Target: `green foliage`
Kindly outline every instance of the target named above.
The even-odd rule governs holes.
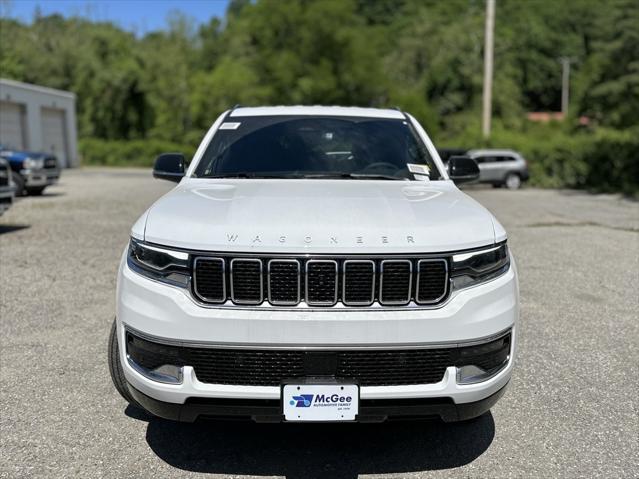
[[[554,123],[543,125],[526,122],[520,130],[505,129],[502,125],[497,125],[490,139],[484,141],[478,127],[469,127],[452,137],[442,139],[437,143],[447,147],[500,148],[512,149],[521,152],[528,162],[532,186],[556,188],[583,188],[600,192],[611,192],[616,191],[635,196],[639,194],[639,162],[637,156],[639,149],[639,128],[635,127],[624,131],[610,129],[586,130],[575,132],[567,132],[562,124]]]
[[[137,36],[111,23],[89,21],[79,17],[37,16],[31,25],[0,17],[0,76],[76,92],[82,154],[86,163],[149,165],[161,147],[175,150],[180,144],[195,145],[219,114],[234,105],[303,104],[336,104],[386,107],[395,105],[412,113],[434,135],[438,145],[511,147],[520,150],[530,159],[533,184],[636,191],[636,180],[627,178],[626,170],[636,173],[637,127],[639,120],[639,7],[637,0],[581,0],[561,3],[554,0],[497,0],[495,34],[495,67],[493,97],[494,133],[488,143],[479,134],[482,87],[485,4],[483,0],[231,0],[225,18],[213,18],[196,28],[193,20],[174,12],[164,30]],[[525,120],[526,111],[558,111],[561,97],[561,55],[572,58],[570,117],[563,124],[533,125]],[[591,118],[589,131],[577,127],[581,114]]]
[[[83,165],[104,166],[124,166],[151,167],[159,154],[167,152],[182,152],[189,161],[195,153],[195,147],[159,140],[107,140],[92,138],[84,138],[79,141],[79,150]]]

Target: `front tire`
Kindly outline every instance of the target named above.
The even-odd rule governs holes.
[[[27,188],[26,191],[29,195],[34,196],[40,196],[42,195],[45,188],[46,187],[36,187],[34,188]]]
[[[117,338],[117,329],[116,322],[114,319],[111,329],[108,344],[108,360],[109,370],[113,384],[120,395],[131,405],[138,408],[143,409],[132,396],[129,391],[120,359],[119,348]]]
[[[506,176],[504,184],[509,190],[515,190],[520,188],[521,186],[521,179],[519,175],[515,173],[510,173]]]

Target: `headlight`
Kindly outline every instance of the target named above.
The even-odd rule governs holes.
[[[144,276],[160,281],[175,285],[184,287],[188,286],[190,278],[190,259],[188,253],[163,248],[145,244],[132,238],[130,241],[128,252],[128,264],[131,269]]]
[[[451,263],[451,277],[454,289],[459,289],[475,285],[495,278],[505,273],[510,268],[510,259],[507,245],[505,242],[491,248],[453,255]]]
[[[26,169],[40,169],[44,168],[44,159],[40,158],[41,159],[26,158],[23,162],[23,168]]]

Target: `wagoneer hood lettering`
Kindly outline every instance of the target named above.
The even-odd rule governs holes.
[[[323,180],[196,180],[184,180],[180,186],[157,202],[148,213],[144,239],[148,242],[197,250],[250,251],[257,249],[270,252],[349,253],[438,252],[483,246],[494,242],[495,238],[490,214],[481,206],[448,182],[439,181],[421,184],[414,182]]]

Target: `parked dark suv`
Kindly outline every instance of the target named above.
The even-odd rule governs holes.
[[[19,196],[27,194],[32,195],[40,195],[46,187],[57,182],[60,176],[60,170],[56,157],[48,153],[13,150],[0,144],[0,157],[6,160],[11,165],[13,183],[15,184],[15,195]]]
[[[11,176],[11,170],[8,162],[0,158],[0,216],[7,210],[10,208],[13,202],[14,194],[14,187]]]

